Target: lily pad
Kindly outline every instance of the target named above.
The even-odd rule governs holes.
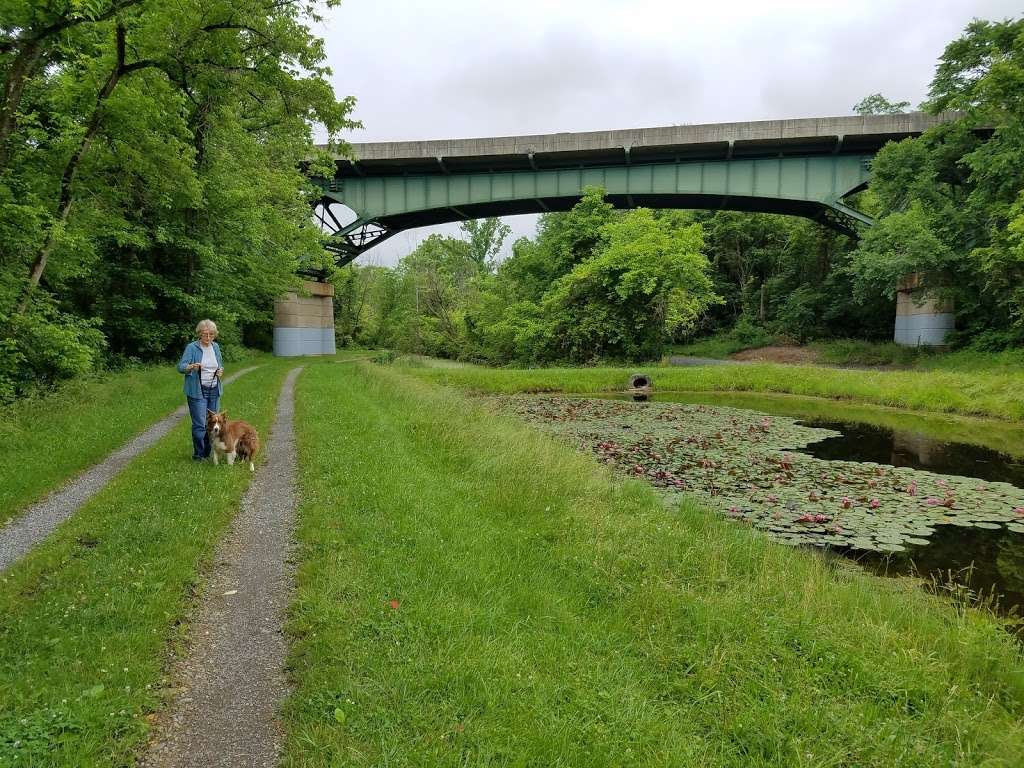
[[[579,447],[628,476],[648,481],[667,494],[688,493],[781,543],[842,546],[884,552],[902,552],[907,545],[925,546],[936,525],[1008,530],[1024,534],[1024,520],[1013,510],[1024,507],[1024,491],[1011,485],[877,464],[822,460],[794,450],[839,433],[800,425],[796,420],[739,409],[675,403],[647,403],[553,396],[497,398],[500,406]]]

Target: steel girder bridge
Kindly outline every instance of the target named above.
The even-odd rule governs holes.
[[[852,236],[872,219],[847,204],[846,199],[869,184],[871,159],[886,142],[917,135],[950,115],[903,114],[704,125],[618,131],[439,141],[354,144],[355,159],[337,158],[335,177],[313,179],[323,193],[313,210],[338,265],[344,265],[396,233],[413,228],[475,218],[569,210],[589,186],[603,187],[609,202],[619,208],[719,209],[799,215]]]

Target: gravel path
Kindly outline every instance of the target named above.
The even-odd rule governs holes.
[[[214,567],[190,630],[191,650],[171,674],[177,696],[158,726],[143,764],[147,768],[267,767],[277,765],[282,737],[275,710],[288,692],[284,668],[286,645],[282,629],[293,580],[288,560],[297,498],[294,490],[296,459],[293,434],[294,383],[302,368],[293,369],[287,376],[278,405],[276,419],[266,446],[267,462],[259,468],[242,501],[242,509],[216,552]],[[242,471],[236,467],[220,471]]]
[[[183,405],[111,454],[104,460],[86,471],[41,501],[27,508],[25,512],[0,528],[0,571],[4,570],[34,548],[119,473],[129,462],[163,437],[187,415],[187,406]],[[257,367],[251,365],[224,379],[224,383],[228,384]]]

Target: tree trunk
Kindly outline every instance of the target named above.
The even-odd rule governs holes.
[[[43,43],[66,29],[86,23],[98,23],[111,18],[123,10],[140,3],[143,0],[117,0],[103,12],[94,16],[83,15],[75,16],[70,10],[47,27],[32,29],[29,36],[23,35],[4,44],[3,53],[17,49],[14,60],[6,75],[0,100],[0,171],[6,168],[10,155],[8,141],[17,124],[17,114],[26,82],[34,73],[44,53]]]
[[[56,244],[58,233],[62,231],[68,219],[73,201],[73,183],[82,160],[100,126],[102,110],[105,102],[113,91],[126,69],[124,65],[125,47],[125,28],[119,24],[116,31],[117,59],[105,84],[99,93],[86,130],[78,147],[66,164],[61,181],[60,194],[54,223],[50,228],[46,240],[35,256],[29,275],[28,285],[17,309],[18,314],[24,313],[45,269],[49,257]]]
[[[43,49],[41,40],[28,40],[19,50],[8,72],[0,99],[0,171],[6,168],[10,154],[8,142],[16,124],[16,117],[25,85],[41,60]]]

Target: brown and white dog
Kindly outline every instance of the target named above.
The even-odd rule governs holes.
[[[232,465],[237,457],[250,462],[250,471],[254,471],[254,459],[260,447],[259,437],[255,429],[243,420],[227,420],[227,411],[215,412],[208,410],[207,425],[207,434],[212,443],[212,457],[215,465],[219,464],[219,454],[225,454],[228,465]]]

